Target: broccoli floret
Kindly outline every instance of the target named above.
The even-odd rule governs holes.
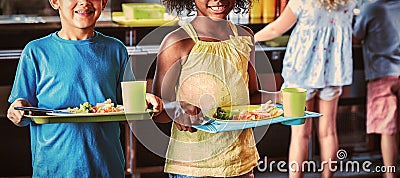
[[[82,104],[80,104],[80,109],[79,107],[78,113],[89,113],[92,109],[92,105],[90,103],[86,102]]]
[[[222,120],[229,120],[230,118],[230,113],[220,107],[217,107],[216,111],[213,116],[214,118]]]

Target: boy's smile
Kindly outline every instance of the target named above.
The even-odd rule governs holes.
[[[76,10],[75,13],[82,16],[88,16],[94,13],[94,11],[88,10]]]
[[[58,34],[62,38],[73,40],[77,40],[89,38],[93,37],[93,33],[96,21],[100,16],[102,11],[105,7],[108,0],[50,0],[50,3],[54,9],[58,10],[60,16],[62,28]]]

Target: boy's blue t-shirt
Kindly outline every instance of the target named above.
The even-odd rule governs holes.
[[[9,99],[10,103],[19,98],[27,99],[33,106],[55,109],[64,109],[70,107],[76,107],[85,102],[93,104],[104,101],[109,98],[115,103],[121,103],[120,81],[134,79],[132,74],[130,79],[124,78],[124,72],[129,60],[128,54],[125,45],[116,39],[95,31],[95,37],[85,40],[66,40],[59,37],[54,33],[42,38],[30,42],[24,49],[19,62],[13,87]],[[124,177],[124,157],[120,139],[120,130],[118,122],[89,123],[68,123],[39,125],[32,122],[30,125],[33,177]]]
[[[364,41],[363,46],[363,54],[365,71],[365,80],[372,80],[387,76],[400,76],[400,0],[378,0],[365,6],[357,17],[354,25],[354,29],[353,33],[356,38]]]

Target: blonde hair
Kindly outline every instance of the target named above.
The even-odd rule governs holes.
[[[341,5],[345,5],[351,0],[318,0],[320,7],[325,7],[328,11],[335,10],[335,11],[338,10],[339,6]]]

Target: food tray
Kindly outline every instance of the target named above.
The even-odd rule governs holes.
[[[240,130],[262,126],[280,123],[286,125],[298,125],[303,123],[304,119],[311,118],[317,118],[323,115],[315,112],[305,111],[305,115],[301,117],[291,118],[287,118],[283,116],[268,119],[258,120],[245,121],[239,120],[217,120],[206,116],[206,123],[201,125],[193,125],[192,127],[196,128],[196,129],[211,133],[225,132],[228,131]],[[275,105],[278,107],[282,107],[282,105]]]
[[[165,26],[174,26],[178,25],[178,21],[179,21],[176,17],[172,17],[167,15],[165,15],[164,19],[132,19],[130,20],[125,18],[123,12],[112,12],[112,20],[118,24],[133,27],[146,27]]]
[[[134,120],[143,120],[150,119],[153,113],[151,112],[135,113],[129,114],[125,114],[125,112],[116,112],[112,113],[95,113],[73,114],[51,113],[47,113],[47,115],[40,116],[28,115],[24,116],[30,118],[31,120],[37,124],[63,123],[67,123],[90,122],[114,122]]]

